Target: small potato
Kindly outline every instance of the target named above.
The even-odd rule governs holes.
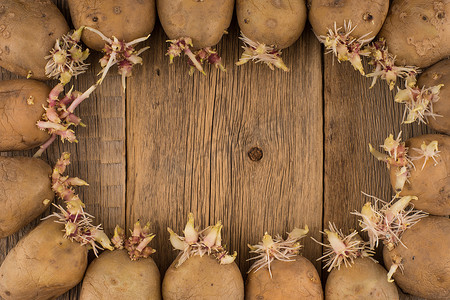
[[[401,240],[407,248],[400,244],[389,252],[385,246],[383,252],[384,261],[387,268],[390,268],[392,264],[392,259],[400,258],[403,266],[403,271],[397,270],[393,276],[396,283],[403,291],[403,292],[428,299],[450,299],[450,253],[449,249],[450,241],[450,220],[446,217],[440,217],[430,216],[423,219],[403,233]]]
[[[325,298],[328,300],[339,300],[343,299],[354,300],[371,300],[375,299],[380,300],[392,300],[399,299],[399,297],[396,285],[387,281],[387,271],[379,264],[368,258],[357,258],[350,267],[342,266],[340,269],[334,268],[329,275],[326,283],[325,292]]]
[[[40,129],[35,125],[45,112],[43,106],[46,106],[50,88],[46,85],[37,81],[31,80],[8,80],[6,81],[0,81],[0,151],[25,150],[31,149],[40,145],[50,138],[47,132]]]
[[[420,149],[423,142],[427,144],[433,141],[438,141],[438,145],[439,155],[435,157],[437,165],[431,157],[424,166],[424,158],[413,160],[415,167],[410,169],[410,175],[399,196],[417,196],[418,200],[412,201],[416,209],[423,210],[434,215],[450,215],[450,137],[445,135],[435,134],[428,134],[408,139],[404,144],[409,148],[408,155],[411,158],[420,156],[419,152],[415,149]],[[397,176],[397,168],[391,167],[390,172],[391,186],[395,187]]]
[[[16,246],[9,252],[0,268],[0,296],[5,300],[42,300],[53,299],[69,290],[81,281],[87,266],[87,247],[81,245],[63,237],[64,224],[55,223],[56,218],[51,218],[44,221],[20,240]]]
[[[155,0],[99,0],[95,1],[89,0],[68,0],[72,20],[75,27],[88,26],[98,30],[108,37],[114,37],[129,42],[135,39],[147,36],[153,31],[156,17]],[[82,37],[83,42],[90,48],[99,51],[103,49],[105,42],[96,34],[90,31],[84,30]]]
[[[274,260],[271,264],[272,279],[267,268],[250,272],[247,279],[245,299],[264,300],[305,299],[315,299],[319,300],[323,299],[323,293],[320,278],[313,264],[307,259],[301,256],[297,256],[293,262],[286,262],[278,260]]]
[[[18,231],[45,211],[51,203],[54,197],[54,193],[51,188],[51,182],[50,177],[52,172],[52,168],[42,160],[37,158],[21,157],[0,157],[0,238],[8,236]]]
[[[15,0],[2,0],[0,3],[0,66],[16,74],[46,81],[45,68],[47,61],[43,58],[48,55],[54,46],[56,40],[69,31],[69,27],[64,17],[52,1],[48,0],[33,1]]]
[[[314,31],[317,36],[328,34],[328,29],[334,29],[336,24],[337,28],[343,27],[345,22],[351,21],[353,27],[357,27],[350,35],[356,39],[368,34],[364,39],[373,39],[380,30],[387,15],[389,7],[389,0],[309,0],[309,15],[308,17]]]
[[[199,49],[216,45],[220,40],[230,24],[234,8],[234,0],[205,0],[201,1],[183,0],[157,0],[157,5],[158,15],[164,30],[170,39],[177,39],[187,37],[191,38],[193,43],[193,49]]]
[[[427,118],[429,126],[435,130],[450,135],[450,59],[446,59],[435,64],[419,76],[418,85],[421,89],[422,86],[429,87],[436,86],[440,84],[445,85],[440,90],[439,95],[440,99],[433,104],[433,112],[439,116]]]
[[[136,261],[131,261],[126,250],[116,250],[114,251],[105,251],[96,259],[90,264],[83,281],[80,300],[120,300],[124,299],[145,300],[157,300],[161,299],[160,279],[160,274],[157,266],[151,258],[140,259]]]
[[[165,275],[162,286],[162,291],[163,299],[168,300],[186,300],[190,299],[203,300],[240,300],[244,299],[244,285],[241,273],[235,263],[222,265],[214,258],[207,255],[201,256],[193,256],[186,260],[182,265],[177,268],[175,266],[178,262],[178,257],[171,265]]]
[[[411,65],[423,68],[427,67],[450,55],[450,0],[437,1],[421,0],[394,0],[388,15],[379,36],[385,38],[389,51],[396,56],[396,61],[398,65]]]
[[[290,1],[284,0],[267,0],[259,1],[237,0],[236,5],[236,9],[239,26],[244,35],[251,40],[259,43],[263,43],[267,45],[273,45],[280,50],[288,47],[298,40],[303,31],[307,17],[305,1],[301,0]]]

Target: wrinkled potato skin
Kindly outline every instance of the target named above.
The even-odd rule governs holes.
[[[373,39],[381,29],[388,13],[389,5],[389,0],[309,0],[309,14],[308,18],[316,35],[318,36],[327,34],[329,29],[334,29],[334,23],[336,22],[337,27],[343,27],[345,21],[352,20],[352,26],[356,26],[355,30],[351,34],[353,37],[358,38],[366,34],[370,34],[363,39]]]
[[[290,262],[286,262],[275,260],[271,263],[272,278],[270,277],[268,269],[262,269],[256,272],[249,273],[246,284],[245,299],[250,300],[283,300],[290,299],[323,300],[323,293],[320,278],[314,266],[310,261],[303,257],[298,256],[295,261]]]
[[[215,258],[206,255],[202,257],[198,256],[191,257],[183,263],[180,267],[176,268],[177,258],[170,266],[165,275],[162,285],[162,294],[164,300],[188,300],[192,299],[201,300],[207,300],[211,299],[220,300],[244,300],[244,285],[241,273],[235,263],[224,265],[220,265]]]
[[[423,170],[422,168],[425,159],[414,160],[415,169],[411,169],[411,175],[408,182],[406,182],[400,195],[405,196],[409,195],[418,197],[418,201],[412,201],[416,209],[423,210],[434,215],[450,215],[450,137],[445,135],[437,134],[428,134],[408,139],[404,144],[409,148],[408,153],[410,157],[419,156],[419,154],[411,148],[416,148],[420,149],[423,140],[428,144],[434,140],[438,141],[439,156],[436,157],[437,164],[431,159],[428,160]],[[396,168],[391,168],[390,173],[391,184],[395,187],[396,173]]]
[[[390,53],[396,56],[396,64],[401,65],[411,65],[423,68],[427,67],[450,55],[450,0],[438,0],[434,1],[426,0],[394,0],[392,4],[390,12],[381,31],[379,36],[385,38]]]
[[[296,0],[292,1],[286,0],[264,0],[255,2],[246,0],[237,0],[236,5],[237,16],[240,28],[244,35],[256,42],[263,43],[269,45],[274,45],[279,49],[287,48],[297,41],[303,31],[307,17],[305,0]]]
[[[420,75],[418,82],[419,87],[425,86],[428,87],[444,84],[441,88],[439,94],[440,99],[433,104],[433,111],[442,117],[428,117],[428,126],[437,131],[450,135],[450,59],[446,59],[435,64]]]
[[[47,105],[47,100],[50,90],[48,86],[38,81],[21,79],[23,80],[16,80],[0,81],[0,151],[25,150],[29,150],[42,144],[51,137],[44,131],[40,130],[36,125],[37,121],[41,118],[45,111],[43,107]],[[31,96],[34,104],[26,103]]]
[[[40,159],[27,157],[0,157],[0,238],[8,236],[18,231],[41,214],[50,206],[54,196],[51,186],[51,182],[50,177],[52,169],[49,165]],[[42,201],[49,200],[46,204]]]
[[[404,292],[427,299],[450,299],[450,252],[448,248],[450,244],[450,218],[430,216],[425,218],[404,232],[401,239],[407,248],[399,245],[390,252],[384,247],[383,252],[383,256],[386,267],[390,268],[392,264],[391,256],[397,255],[401,257],[404,268],[404,272],[397,270],[393,277],[396,283]]]
[[[88,26],[98,30],[108,37],[116,37],[120,40],[131,41],[135,39],[147,36],[153,31],[156,17],[155,0],[98,0],[94,1],[90,0],[69,0],[70,14],[75,27]],[[95,33],[85,30],[82,36],[82,41],[90,48],[99,51],[103,49],[105,42]]]
[[[80,298],[80,300],[122,300],[126,299],[141,300],[161,300],[160,279],[160,273],[153,259],[149,258],[136,261],[131,261],[126,250],[116,250],[114,251],[105,251],[90,264],[84,278]]]
[[[43,58],[47,56],[54,46],[56,39],[69,31],[68,25],[64,17],[55,5],[49,0],[32,1],[18,0],[2,0],[0,3],[0,66],[16,74],[26,77],[31,70],[33,79],[46,80],[45,72],[45,68],[47,61]]]
[[[43,300],[56,298],[69,290],[81,281],[87,266],[87,248],[69,240],[63,237],[64,224],[55,223],[55,218],[51,218],[44,221],[19,241],[18,243],[8,254],[0,268],[0,296],[5,300]]]
[[[339,300],[343,299],[350,300],[392,300],[399,299],[399,297],[396,285],[387,281],[387,271],[379,264],[368,258],[357,258],[351,267],[342,266],[339,270],[334,268],[329,275],[326,283],[325,292],[325,298],[328,300]]]
[[[191,37],[195,49],[214,46],[218,43],[229,26],[232,18],[234,7],[234,0],[205,0],[201,1],[183,0],[157,0],[157,4],[158,16],[165,32],[170,39],[176,39],[184,37]]]

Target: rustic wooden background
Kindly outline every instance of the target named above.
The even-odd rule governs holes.
[[[135,220],[149,221],[158,238],[151,244],[158,252],[153,256],[163,274],[176,255],[168,241],[167,226],[181,233],[189,212],[193,212],[202,227],[222,219],[224,225],[223,238],[229,249],[239,251],[237,262],[244,275],[249,266],[247,243],[256,243],[264,233],[284,233],[296,226],[309,225],[311,236],[321,241],[321,232],[331,221],[345,231],[357,227],[357,219],[348,212],[360,209],[367,199],[362,196],[361,191],[389,200],[391,191],[385,166],[371,157],[368,151],[368,143],[380,145],[388,134],[403,131],[404,138],[430,132],[425,126],[400,124],[403,108],[392,100],[394,95],[382,81],[369,90],[371,80],[361,76],[347,63],[340,64],[330,55],[326,55],[308,25],[299,41],[284,51],[283,57],[292,72],[272,71],[263,65],[249,64],[239,67],[234,66],[241,52],[237,23],[234,19],[230,30],[217,47],[227,69],[226,74],[214,69],[207,69],[207,75],[196,74],[190,78],[187,64],[180,58],[171,66],[165,56],[166,37],[159,23],[146,44],[152,48],[143,55],[144,65],[136,68],[134,76],[127,81],[127,93],[122,93],[119,75],[112,72],[92,97],[80,106],[78,114],[88,126],[77,130],[78,144],[54,143],[43,157],[52,165],[64,150],[73,154],[69,174],[85,179],[91,186],[78,190],[88,209],[111,235],[116,224],[130,228]],[[90,57],[93,68],[74,82],[75,89],[85,90],[97,79],[99,53]],[[0,262],[24,234],[36,225],[36,220],[17,234],[0,240]],[[325,280],[326,276],[317,260],[323,249],[308,238],[304,240],[304,256],[313,261]],[[68,4],[63,0],[54,0],[69,20]],[[58,299],[77,299],[78,287]],[[18,77],[1,69],[2,81]],[[1,153],[7,155],[33,155],[29,152]],[[404,299],[419,299],[404,295]]]

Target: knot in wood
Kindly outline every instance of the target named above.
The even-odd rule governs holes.
[[[254,147],[249,150],[248,155],[250,159],[250,160],[254,161],[258,161],[262,159],[263,155],[263,151],[259,148],[258,147]]]

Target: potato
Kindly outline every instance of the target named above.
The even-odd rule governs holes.
[[[45,58],[52,49],[57,39],[69,31],[68,24],[59,10],[50,0],[31,1],[17,0],[2,0],[0,6],[0,66],[12,72],[22,76],[30,76],[35,79],[46,80],[45,67],[47,62]]]
[[[269,45],[275,45],[277,49],[283,49],[288,47],[298,40],[303,31],[307,17],[305,1],[303,0],[288,1],[284,0],[265,0],[256,2],[244,0],[237,0],[236,5],[236,9],[239,26],[243,34],[251,40]]]
[[[207,255],[201,257],[196,255],[189,258],[182,265],[177,268],[175,266],[178,262],[179,256],[170,266],[165,275],[162,286],[162,291],[163,299],[168,300],[186,300],[190,299],[203,300],[215,299],[216,300],[227,300],[244,299],[244,285],[242,277],[238,267],[234,262],[230,264],[222,265],[214,258]]]
[[[108,37],[114,36],[120,40],[124,40],[128,42],[138,38],[144,37],[150,34],[154,28],[156,16],[155,0],[99,0],[95,1],[87,0],[69,0],[70,14],[75,27],[88,26],[98,30]],[[85,30],[82,36],[82,40],[88,47],[98,51],[103,49],[105,42],[96,34],[90,31]]]
[[[54,194],[51,188],[51,183],[50,176],[52,172],[52,168],[43,161],[37,158],[21,157],[0,157],[0,238],[8,236],[18,231],[45,211],[51,203],[54,197]]]
[[[6,80],[0,82],[0,151],[23,150],[31,149],[40,145],[50,138],[47,132],[39,129],[36,124],[45,112],[43,106],[46,106],[50,88],[46,85],[37,81],[31,80]]]
[[[96,259],[90,264],[83,281],[80,300],[103,300],[140,299],[157,300],[161,299],[160,280],[160,274],[157,266],[151,258],[142,259],[135,261],[131,261],[126,250],[117,250],[113,251],[105,251]]]
[[[450,241],[450,220],[446,217],[440,217],[430,216],[423,219],[403,233],[401,240],[407,248],[400,244],[390,252],[384,246],[383,253],[384,261],[387,268],[391,267],[393,257],[400,257],[404,269],[403,271],[397,270],[393,276],[396,283],[404,292],[428,299],[450,299],[450,253],[449,249]]]
[[[396,61],[398,65],[411,65],[423,68],[427,67],[450,55],[450,0],[439,1],[419,0],[394,0],[388,15],[379,36],[385,38],[389,51],[398,58]]]
[[[329,275],[326,283],[325,292],[325,298],[331,300],[335,299],[338,300],[342,299],[367,300],[375,299],[380,300],[384,299],[389,300],[399,299],[396,285],[387,281],[387,271],[380,265],[369,258],[356,258],[350,268],[343,265],[340,269],[334,268]]]
[[[323,299],[323,293],[320,278],[313,264],[307,259],[301,256],[296,256],[295,261],[287,262],[278,260],[274,260],[271,264],[272,279],[267,268],[250,272],[247,279],[246,286],[245,298],[249,300],[252,299],[259,300],[268,299],[266,300],[303,299]]]
[[[440,99],[433,104],[433,112],[440,116],[434,117],[427,117],[428,125],[435,130],[450,135],[450,63],[450,59],[441,61],[431,67],[421,74],[418,81],[418,85],[421,89],[422,86],[429,87],[436,86],[440,84],[445,84],[441,88],[439,94]]]
[[[415,168],[411,168],[410,175],[399,196],[417,196],[418,200],[412,201],[416,209],[423,210],[434,215],[450,215],[450,137],[445,135],[437,134],[428,134],[408,139],[404,144],[409,148],[408,153],[409,158],[421,156],[414,148],[420,149],[423,142],[429,143],[435,140],[438,141],[438,145],[439,155],[435,157],[437,164],[430,157],[422,170],[424,162],[424,158],[413,161]],[[391,186],[395,187],[397,168],[391,166],[390,172]]]
[[[0,296],[6,300],[38,300],[53,299],[69,290],[81,281],[87,266],[87,247],[71,241],[63,237],[64,224],[54,223],[55,218],[51,218],[44,221],[20,240],[16,246],[10,251],[0,268]]]
[[[309,6],[309,13],[308,18],[316,35],[318,36],[327,34],[329,29],[334,29],[335,23],[338,28],[343,26],[345,22],[351,21],[353,27],[357,26],[350,36],[355,38],[359,38],[367,34],[370,34],[363,39],[373,39],[381,29],[388,12],[389,6],[389,0],[308,0]]]
[[[193,42],[193,49],[199,49],[216,45],[220,40],[230,24],[234,8],[234,0],[205,0],[201,1],[183,0],[157,0],[157,7],[158,15],[164,30],[170,39],[177,39],[187,37],[191,38]]]

